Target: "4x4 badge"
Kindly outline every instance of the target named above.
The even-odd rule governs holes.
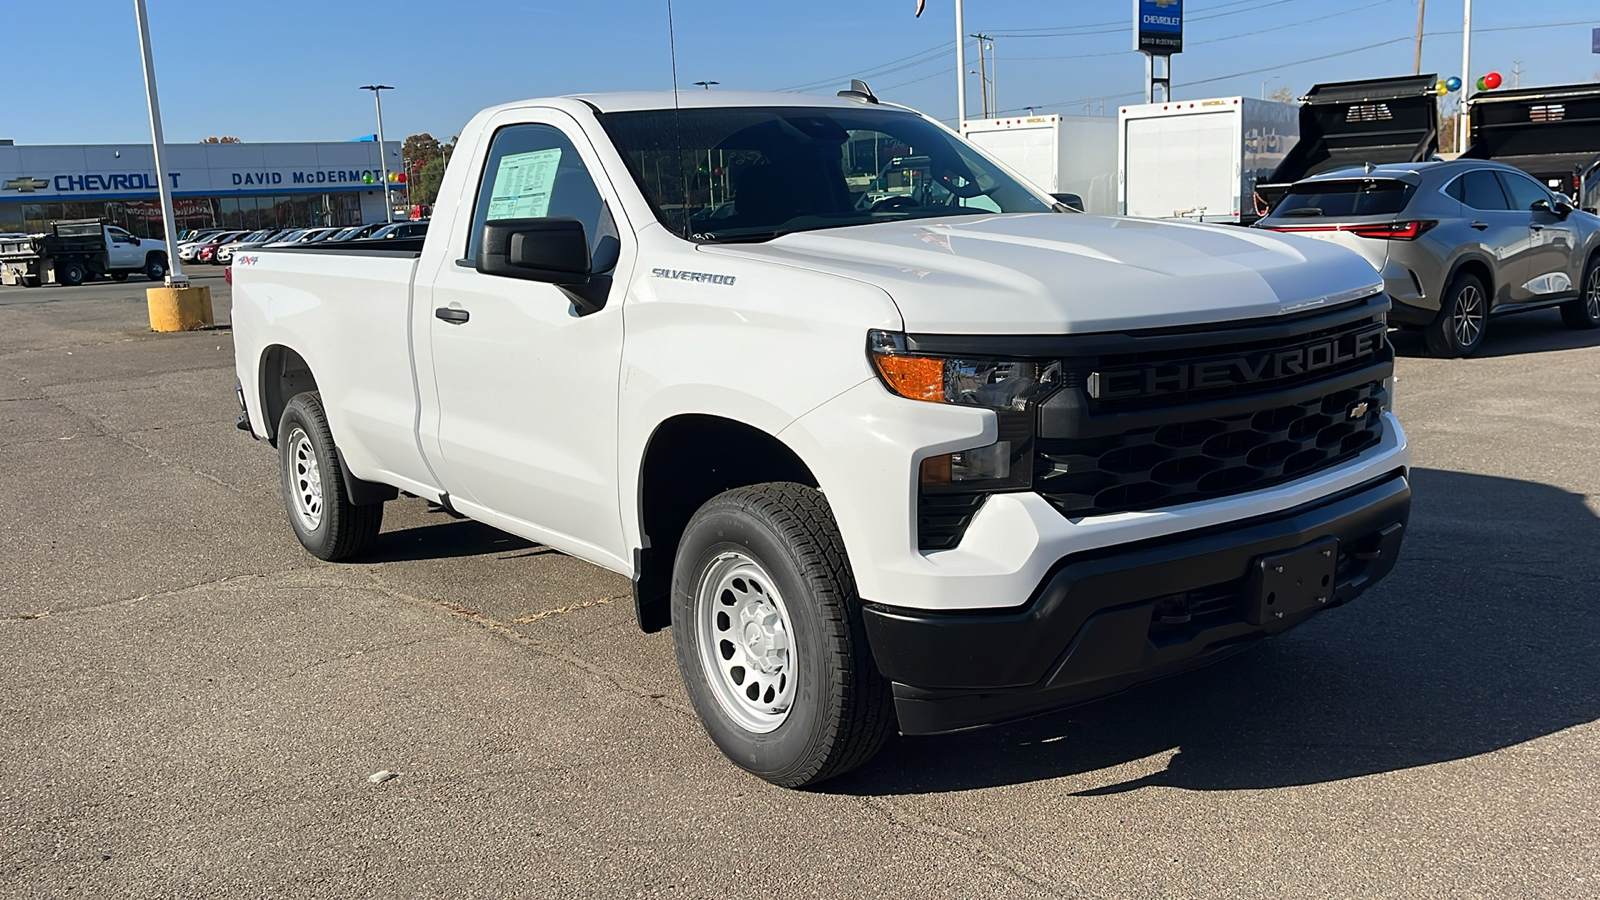
[[[9,190],[15,190],[19,192],[31,192],[49,187],[50,181],[23,176],[4,183],[3,188]]]

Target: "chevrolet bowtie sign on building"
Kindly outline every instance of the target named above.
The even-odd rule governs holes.
[[[1183,48],[1183,0],[1134,0],[1135,30],[1135,50],[1156,55],[1168,55],[1181,52]]]
[[[48,188],[51,183],[47,180],[28,177],[19,177],[0,184],[0,189],[29,193]]]

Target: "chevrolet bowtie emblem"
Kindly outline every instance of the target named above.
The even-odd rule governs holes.
[[[1158,8],[1164,9],[1177,4],[1178,0],[1152,0]]]
[[[1358,419],[1366,416],[1370,407],[1368,401],[1362,401],[1351,407],[1348,412],[1348,419]]]
[[[31,192],[49,187],[50,182],[46,180],[27,177],[20,177],[4,183],[3,188],[9,190],[15,190],[21,192]]]

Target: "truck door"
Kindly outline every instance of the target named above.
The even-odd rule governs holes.
[[[108,264],[111,269],[143,268],[143,256],[137,238],[124,230],[113,226],[106,226],[105,231],[109,257]]]
[[[624,277],[600,310],[582,314],[561,286],[477,272],[473,265],[487,220],[570,216],[582,221],[594,256],[616,258],[618,239],[607,204],[615,203],[591,148],[574,122],[568,132],[553,124],[523,123],[504,126],[493,135],[479,185],[467,187],[461,203],[474,209],[468,231],[451,251],[462,259],[441,264],[431,298],[430,337],[439,415],[438,438],[444,465],[440,477],[449,493],[523,525],[514,530],[593,562],[625,559],[617,485],[617,414]]]
[[[1577,257],[1578,244],[1576,230],[1570,217],[1563,219],[1548,210],[1533,210],[1533,206],[1541,201],[1552,205],[1555,201],[1553,195],[1531,178],[1518,173],[1498,172],[1514,209],[1528,212],[1530,216],[1530,249],[1525,284],[1529,300],[1534,301],[1575,295],[1582,278],[1583,259]]]

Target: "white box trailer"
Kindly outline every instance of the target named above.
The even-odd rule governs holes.
[[[1118,212],[1129,216],[1155,218],[1184,218],[1208,222],[1247,224],[1266,212],[1255,204],[1255,184],[1268,178],[1299,140],[1299,107],[1293,104],[1242,97],[1225,97],[1201,100],[1135,105],[1119,109]]]
[[[1073,194],[1083,199],[1085,212],[1102,215],[1116,215],[1117,121],[1109,117],[1046,115],[964,121],[961,131],[962,136],[1049,194]]]

